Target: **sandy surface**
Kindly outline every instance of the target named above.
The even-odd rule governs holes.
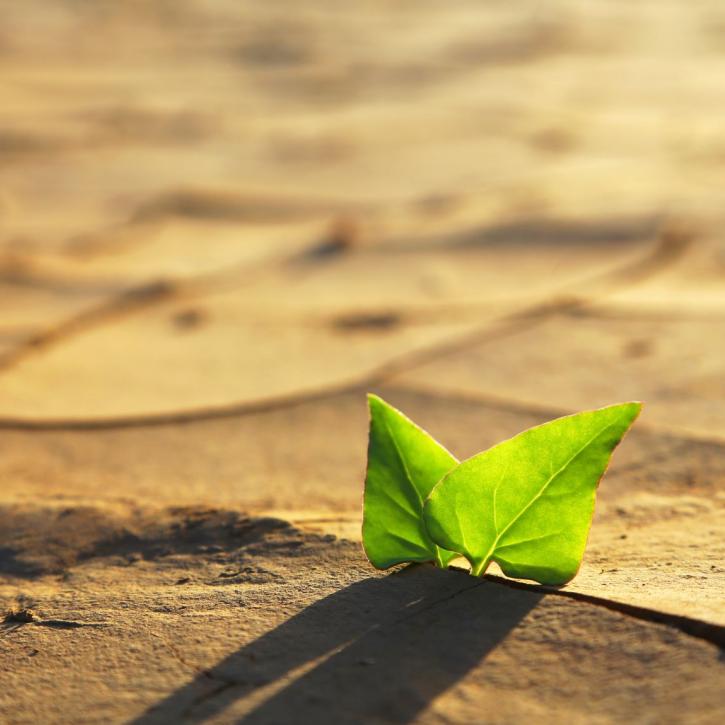
[[[725,14],[720,2],[557,3],[367,2],[342,10],[333,2],[0,2],[0,603],[1,721],[11,723],[302,723],[723,722],[725,591],[725,253],[723,237]],[[405,410],[461,459],[556,415],[637,398],[646,408],[601,485],[589,546],[578,578],[561,590],[421,566],[381,575],[366,565],[359,542],[369,389]]]

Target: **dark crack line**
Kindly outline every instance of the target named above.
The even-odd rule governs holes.
[[[434,399],[476,404],[510,412],[539,416],[549,419],[572,414],[574,410],[523,402],[515,399],[485,394],[473,394],[454,391],[443,391],[416,384],[389,384],[383,379],[376,379],[372,377],[367,380],[334,386],[297,395],[199,410],[179,411],[173,413],[150,416],[134,416],[110,419],[66,420],[0,419],[0,430],[31,432],[71,431],[76,432],[96,432],[195,423],[271,413],[321,402],[340,396],[367,393],[371,387],[386,384],[389,390],[422,395]],[[640,432],[688,443],[696,443],[725,448],[725,439],[665,428],[641,422],[637,427]]]
[[[157,633],[151,633],[151,635],[158,639],[162,644],[182,666],[207,679],[221,684],[227,686],[242,686],[248,683],[230,678],[224,678],[220,677],[207,668],[201,667],[187,660],[175,645],[162,635]]]
[[[718,309],[707,308],[703,311],[688,309],[679,310],[674,308],[660,306],[650,309],[633,306],[630,302],[619,302],[614,305],[605,303],[601,304],[594,302],[587,307],[586,313],[588,317],[600,320],[609,320],[618,322],[625,321],[631,321],[634,317],[638,321],[651,323],[664,322],[684,322],[688,323],[701,321],[708,322],[722,322],[725,317],[725,311]]]
[[[44,420],[0,418],[0,430],[74,430],[78,431],[95,430],[111,430],[129,428],[146,427],[229,418],[291,408],[336,397],[340,395],[364,392],[372,386],[384,384],[389,378],[470,345],[514,334],[536,323],[555,311],[562,310],[560,305],[545,304],[526,311],[507,316],[482,332],[478,330],[474,339],[457,340],[452,343],[446,342],[422,353],[406,353],[390,363],[385,363],[377,369],[354,380],[322,388],[270,399],[164,413],[119,417],[106,419]]]
[[[423,395],[429,398],[446,401],[476,404],[513,413],[538,416],[549,419],[570,415],[576,411],[566,408],[555,407],[482,392],[452,391],[442,390],[419,383],[410,384],[406,383],[402,384],[396,382],[392,387],[397,391]],[[725,448],[725,441],[722,437],[710,436],[672,429],[639,421],[637,425],[637,431],[651,435],[670,438],[685,442],[706,444]],[[636,464],[638,468],[645,464]]]
[[[219,682],[218,686],[209,691],[198,696],[187,706],[184,709],[181,714],[181,718],[186,718],[195,710],[206,703],[216,698],[229,690],[242,685],[244,683],[237,683],[233,681],[226,681],[220,680],[209,673],[205,672],[203,674],[213,681]]]
[[[104,628],[108,624],[104,622],[82,622],[70,620],[32,620],[34,621],[12,623],[4,625],[1,633],[4,635],[11,634],[19,629],[27,626],[40,627],[56,630],[70,630],[84,628]]]
[[[252,285],[263,271],[276,269],[276,265],[284,264],[297,256],[298,252],[286,251],[250,262],[244,261],[194,277],[171,280],[159,279],[123,289],[94,307],[75,315],[53,327],[35,334],[0,357],[0,374],[16,365],[29,356],[63,342],[67,339],[112,321],[158,305],[169,300],[202,296],[209,291],[218,292],[248,283]],[[239,281],[240,272],[246,275],[243,282]]]
[[[13,633],[25,625],[25,623],[19,622],[14,623],[6,623],[0,624],[0,637],[6,637]]]
[[[393,623],[395,626],[414,619],[423,614],[460,596],[480,587],[487,582],[480,580],[469,586],[466,586],[446,596],[429,603],[413,611],[409,614],[397,620]]]
[[[594,275],[570,285],[576,289],[570,293],[565,287],[548,300],[511,313],[492,325],[488,324],[449,343],[438,344],[426,349],[403,356],[379,368],[377,375],[383,381],[454,353],[464,351],[475,345],[532,328],[554,315],[569,312],[586,310],[597,305],[598,297],[603,297],[623,287],[627,287],[650,277],[678,260],[690,246],[691,242],[688,238],[663,235],[653,251],[646,253],[639,260],[622,264],[618,268]],[[587,297],[583,296],[576,290],[587,290]]]
[[[89,281],[82,279],[78,279],[70,275],[63,277],[22,272],[15,273],[3,269],[4,260],[0,257],[0,285],[22,289],[60,294],[83,294],[87,295],[116,294],[120,291],[120,285],[111,282],[95,281]]]
[[[676,629],[689,636],[704,640],[720,648],[725,650],[725,626],[715,624],[702,620],[660,611],[579,592],[515,580],[492,574],[487,574],[472,585],[461,589],[433,602],[398,620],[395,624],[399,624],[415,617],[431,609],[483,585],[488,582],[527,592],[536,592],[566,598],[604,608],[638,620],[667,626]],[[468,573],[468,570],[449,567],[452,569]]]
[[[181,665],[195,673],[197,677],[203,678],[211,683],[218,683],[212,689],[197,696],[184,708],[181,714],[182,718],[187,717],[198,707],[206,702],[215,698],[231,688],[247,686],[247,682],[230,678],[220,677],[209,669],[200,667],[189,661],[182,655],[178,648],[162,635],[152,632],[151,635],[158,639],[162,644]],[[152,713],[155,708],[151,708],[148,714]]]
[[[562,597],[607,609],[641,621],[668,626],[676,629],[689,636],[704,640],[725,650],[725,627],[694,618],[669,613],[579,592],[515,580],[492,574],[487,574],[473,584],[432,602],[397,620],[394,624],[398,625],[488,583],[505,586],[515,589],[529,592]],[[454,566],[450,569],[468,573],[468,571]],[[420,565],[408,565],[412,567]]]
[[[103,628],[107,626],[107,624],[102,622],[82,622],[70,620],[41,620],[39,621],[30,623],[34,626],[43,627],[59,630],[66,630],[90,627],[91,628]]]
[[[167,413],[121,417],[105,419],[49,420],[0,418],[0,430],[41,431],[63,430],[72,431],[90,431],[153,427],[183,423],[189,423],[251,415],[296,407],[346,394],[366,390],[369,381],[353,382],[278,398],[197,409],[184,410]]]
[[[12,367],[31,354],[45,349],[99,324],[155,305],[172,297],[177,291],[172,284],[164,282],[157,282],[130,288],[90,309],[72,317],[52,328],[33,335],[27,340],[0,357],[0,373]]]
[[[487,573],[483,578],[494,583],[516,589],[533,592],[543,592],[550,595],[562,597],[604,608],[641,621],[668,626],[690,636],[707,641],[721,649],[725,649],[725,626],[718,625],[701,620],[642,607],[579,592],[558,589],[542,585],[526,583]]]

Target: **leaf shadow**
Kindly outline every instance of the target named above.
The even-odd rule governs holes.
[[[512,589],[471,577],[459,571],[439,571],[430,566],[412,566],[389,576],[367,578],[317,601],[282,624],[217,663],[138,717],[132,725],[147,725],[170,722],[201,723],[234,707],[222,720],[247,724],[309,722],[361,723],[368,722],[409,723],[439,695],[449,689],[486,658],[540,601],[544,593]]]

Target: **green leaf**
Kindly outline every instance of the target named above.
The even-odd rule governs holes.
[[[473,575],[482,575],[493,559],[507,576],[534,580],[544,584],[556,585],[565,583],[574,577],[580,565],[592,519],[597,485],[607,466],[612,452],[640,412],[641,403],[631,402],[561,418],[531,429],[461,463],[436,485],[425,505],[424,518],[430,536],[438,545],[459,552],[470,561]]]
[[[375,568],[384,569],[398,563],[434,561],[444,568],[458,554],[440,549],[430,538],[422,519],[424,502],[436,483],[459,462],[450,453],[400,412],[375,395],[369,395],[370,425],[367,472],[365,484],[363,522],[363,545],[368,558]]]

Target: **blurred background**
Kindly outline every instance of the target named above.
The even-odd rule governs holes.
[[[723,390],[725,111],[725,5],[717,0],[620,2],[383,0],[341,5],[330,0],[261,2],[233,0],[59,0],[1,1],[0,28],[0,415],[6,422],[126,420],[253,405],[381,382],[568,411],[630,398],[646,399],[648,424],[709,437],[725,433]]]

